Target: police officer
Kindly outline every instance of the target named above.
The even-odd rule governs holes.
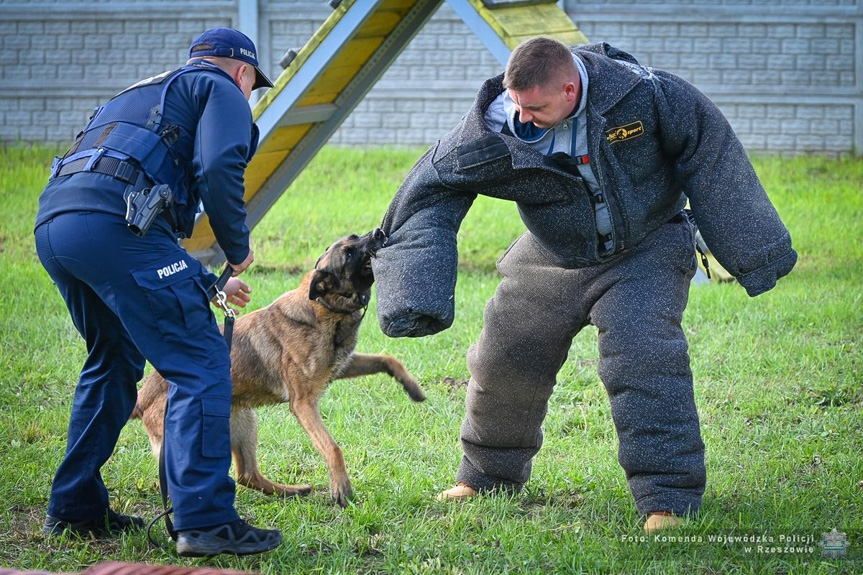
[[[177,237],[190,236],[199,204],[203,203],[216,237],[236,277],[254,261],[245,220],[243,174],[256,148],[258,136],[248,103],[252,90],[273,85],[259,68],[255,46],[248,37],[228,27],[208,30],[193,41],[186,66],[134,84],[97,109],[64,157],[56,159],[49,182],[40,197],[34,236],[39,258],[60,291],[89,354],[80,375],[73,402],[65,456],[55,475],[43,531],[51,535],[66,531],[103,536],[142,527],[142,519],[113,511],[99,470],[114,450],[120,431],[132,413],[146,360],[169,381],[164,451],[168,491],[173,504],[178,554],[186,556],[259,553],[280,545],[280,531],[255,528],[239,518],[234,506],[235,484],[228,474],[231,458],[229,424],[231,392],[229,351],[210,308],[208,290],[217,279],[178,245]],[[131,231],[127,221],[127,201],[148,197],[152,188],[167,192],[149,229]],[[249,299],[249,285],[233,276],[224,288],[231,303],[243,307]]]
[[[608,393],[619,442],[618,457],[647,532],[673,526],[700,507],[707,477],[686,341],[681,322],[695,265],[694,234],[684,207],[688,196],[695,218],[712,252],[753,297],[771,289],[797,262],[789,234],[769,200],[743,148],[719,109],[691,85],[673,74],[640,65],[632,56],[603,43],[571,49],[550,38],[533,38],[516,47],[503,74],[485,81],[463,121],[416,163],[393,200],[381,226],[390,239],[373,261],[379,319],[389,335],[424,335],[447,327],[453,320],[457,228],[478,193],[516,202],[528,231],[514,243],[497,264],[503,279],[485,310],[483,331],[468,353],[469,382],[461,434],[463,455],[454,487],[439,495],[444,500],[462,499],[492,490],[518,490],[526,483],[543,439],[541,427],[556,379],[577,332],[592,323],[599,332],[599,375]]]

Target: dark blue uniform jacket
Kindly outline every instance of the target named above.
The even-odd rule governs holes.
[[[206,211],[216,238],[228,261],[236,264],[244,261],[249,252],[249,231],[245,224],[243,173],[257,146],[257,130],[253,123],[250,108],[241,90],[229,76],[214,66],[206,65],[200,69],[183,74],[170,85],[165,99],[162,126],[175,125],[179,127],[179,138],[172,146],[174,153],[187,166],[188,196],[179,207],[179,232],[187,237],[191,234],[195,216],[201,202]],[[127,185],[109,175],[80,172],[56,178],[49,182],[39,200],[36,227],[59,213],[74,211],[94,211],[125,215],[126,206],[122,195]]]

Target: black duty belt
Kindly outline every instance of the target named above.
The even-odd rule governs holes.
[[[130,162],[107,156],[102,156],[88,172],[104,174],[111,176],[127,184],[134,184],[139,183],[139,179],[146,176],[143,171]],[[61,167],[55,177],[69,175],[82,172],[91,158],[85,157],[70,162]],[[147,185],[149,185],[149,178],[147,178]]]

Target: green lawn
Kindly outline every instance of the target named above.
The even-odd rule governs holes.
[[[458,435],[463,410],[466,349],[480,333],[483,305],[497,284],[493,261],[523,229],[513,204],[480,198],[460,231],[461,270],[457,287],[455,326],[425,339],[388,339],[379,332],[373,299],[360,335],[359,351],[390,353],[400,357],[426,388],[427,402],[414,405],[395,382],[383,376],[334,383],[321,406],[329,429],[343,448],[357,499],[345,510],[328,499],[326,466],[285,405],[259,411],[262,469],[277,482],[314,484],[315,492],[306,499],[280,500],[238,487],[237,508],[255,524],[281,528],[287,543],[269,554],[244,558],[179,559],[171,548],[154,549],[141,532],[112,542],[43,538],[40,530],[53,473],[62,457],[71,399],[85,349],[33,248],[32,221],[53,151],[43,149],[0,148],[0,360],[0,441],[4,446],[0,478],[0,569],[78,571],[103,560],[212,566],[265,573],[863,573],[863,240],[863,161],[761,157],[755,164],[801,255],[797,267],[775,290],[751,300],[737,284],[694,285],[684,323],[688,338],[710,475],[702,512],[682,528],[656,539],[644,536],[616,456],[616,441],[606,394],[596,374],[596,330],[587,328],[575,339],[544,425],[546,440],[527,488],[515,497],[493,496],[455,505],[436,502],[433,495],[451,485],[460,454]],[[245,277],[254,288],[252,310],[292,288],[328,244],[346,233],[364,233],[379,224],[390,198],[421,150],[352,150],[324,148],[252,234],[257,260]],[[103,471],[116,510],[152,518],[161,510],[156,465],[140,422],[133,422],[123,431],[115,454]],[[823,559],[818,541],[835,527],[851,544],[844,559]]]

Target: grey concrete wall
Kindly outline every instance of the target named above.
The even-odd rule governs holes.
[[[643,63],[675,72],[698,86],[721,107],[750,152],[844,155],[863,151],[863,7],[855,0],[612,0],[589,2],[570,0],[562,5],[591,41],[606,41],[630,52]],[[93,106],[137,80],[183,62],[190,39],[209,26],[228,25],[248,29],[252,17],[263,65],[273,77],[281,71],[277,62],[288,48],[302,46],[331,10],[325,1],[269,0],[212,0],[194,3],[183,0],[148,0],[65,2],[58,0],[0,0],[0,142],[66,142],[81,128]],[[346,145],[387,144],[426,146],[444,133],[466,112],[481,81],[501,71],[499,64],[449,6],[444,4],[332,138],[331,143]]]

